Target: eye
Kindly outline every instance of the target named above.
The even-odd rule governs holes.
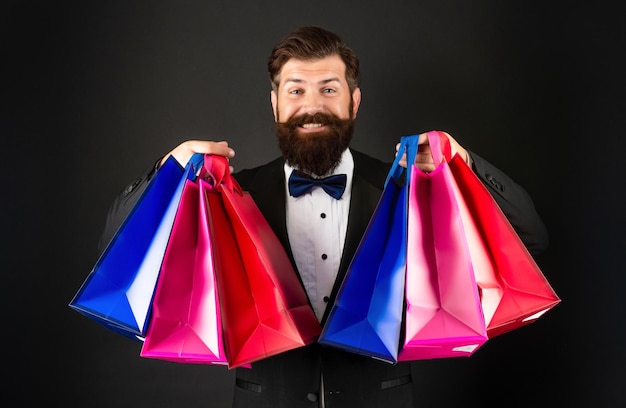
[[[322,91],[322,93],[335,93],[336,91],[335,89],[331,88],[324,88]]]
[[[301,94],[304,92],[300,89],[295,89],[291,90],[287,93],[297,95],[297,94]]]

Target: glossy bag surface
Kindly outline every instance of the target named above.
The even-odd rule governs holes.
[[[472,170],[460,156],[456,155],[449,162],[450,169],[468,209],[467,218],[475,225],[477,237],[486,252],[486,257],[481,266],[475,268],[476,280],[480,290],[482,307],[487,326],[487,333],[490,338],[510,331],[535,321],[541,316],[559,303],[560,299],[496,202],[489,192]]]
[[[187,171],[180,166],[173,157],[169,157],[156,172],[138,200],[113,237],[79,290],[68,306],[114,331],[140,341],[144,338],[149,320],[152,300],[161,264],[185,180],[192,164],[187,165]]]
[[[408,153],[409,161],[414,158],[417,150],[416,139],[411,139],[411,145],[402,144],[388,175],[383,192],[364,235],[349,266],[335,301],[323,328],[319,343],[392,363],[397,362],[404,305],[404,286],[406,270],[408,187],[403,178],[403,170],[398,163],[404,152]]]
[[[442,147],[438,139],[429,135],[429,143],[436,167],[434,171],[426,173],[410,165],[409,205],[407,242],[406,309],[404,338],[399,356],[399,361],[471,356],[488,339],[470,252],[471,241],[467,237],[461,214],[463,203],[447,163],[441,153]]]
[[[152,315],[140,356],[184,363],[228,364],[223,343],[221,315],[215,276],[215,266],[208,224],[205,191],[214,188],[203,179],[201,174],[196,180],[188,179],[185,185],[163,261],[152,307]]]
[[[241,189],[235,179],[229,175],[227,162],[222,157],[209,157],[214,161],[213,166],[221,166],[226,169],[215,177],[215,188],[205,193],[209,216],[208,222],[215,255],[216,273],[221,305],[225,347],[230,368],[250,364],[261,359],[315,342],[320,334],[321,329],[303,288],[285,250],[249,194]],[[224,160],[225,166],[218,163]]]

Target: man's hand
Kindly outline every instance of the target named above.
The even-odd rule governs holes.
[[[418,151],[416,156],[415,165],[417,168],[424,172],[431,172],[437,167],[433,160],[426,132],[419,135],[418,144]],[[452,158],[457,152],[467,163],[468,153],[452,136],[445,132],[440,132],[447,137],[450,142]],[[407,167],[406,154],[399,160],[399,165],[406,168]],[[400,143],[396,144],[396,156],[399,148]]]
[[[159,168],[171,154],[182,166],[185,166],[194,153],[219,155],[229,158],[236,156],[234,150],[228,146],[228,142],[224,141],[217,142],[198,140],[189,140],[180,144],[164,156],[159,164]],[[229,166],[232,173],[233,171],[232,166]]]

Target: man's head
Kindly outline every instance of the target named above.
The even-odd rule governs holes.
[[[293,59],[305,61],[319,60],[331,56],[339,56],[345,65],[345,78],[348,84],[351,93],[359,86],[360,76],[360,69],[359,60],[355,53],[342,42],[341,38],[337,35],[324,29],[317,27],[301,27],[285,37],[275,46],[268,60],[268,70],[273,91],[277,91],[280,80],[280,72],[284,64],[289,60]]]
[[[337,35],[317,27],[304,27],[295,31],[283,39],[274,49],[268,61],[268,67],[272,85],[271,98],[279,142],[279,146],[288,163],[306,172],[322,176],[331,171],[337,166],[342,154],[349,145],[351,140],[356,116],[361,98],[361,93],[358,84],[360,72],[358,58],[341,40]]]

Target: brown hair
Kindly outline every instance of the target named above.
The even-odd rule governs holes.
[[[351,93],[358,86],[360,77],[359,60],[355,53],[343,43],[339,36],[322,28],[309,26],[299,28],[282,39],[274,48],[268,59],[268,69],[273,90],[277,90],[279,82],[279,74],[284,64],[289,60],[293,58],[305,61],[322,59],[331,56],[336,55],[340,56],[346,66],[346,79]]]

